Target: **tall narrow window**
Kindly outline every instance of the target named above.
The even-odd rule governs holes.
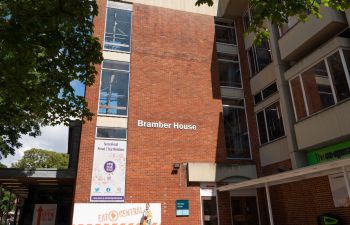
[[[99,114],[127,116],[128,100],[129,76],[129,63],[116,61],[104,60],[102,67],[101,84],[100,88],[99,109]]]
[[[336,95],[338,101],[341,101],[350,97],[350,93],[349,86],[347,81],[346,76],[342,62],[339,51],[338,53],[337,51],[336,53],[328,57],[327,60],[333,82]]]
[[[131,40],[130,36],[131,32],[131,11],[122,9],[108,7],[107,10],[106,23],[105,38],[104,45],[104,49],[108,50],[119,51],[130,52],[130,44]]]
[[[333,97],[332,90],[328,74],[326,68],[325,62],[321,60],[321,62],[317,64],[308,70],[302,73],[302,79],[305,91],[306,98],[309,111],[311,114],[321,110],[335,104],[334,98]]]
[[[269,43],[265,41],[260,46],[256,46],[254,45],[248,50],[248,54],[251,72],[251,76],[253,76],[262,70],[272,62],[272,57],[271,55]]]
[[[257,113],[257,119],[259,135],[260,140],[260,144],[264,144],[274,140],[281,137],[285,135],[284,130],[282,116],[280,107],[279,102],[277,102],[266,108],[260,112]]]
[[[218,54],[218,64],[219,70],[220,82],[221,86],[225,86],[232,87],[242,88],[241,77],[240,68],[239,64],[238,57],[239,56],[235,55]]]
[[[244,104],[244,99],[222,99],[223,109],[223,114],[225,133],[225,138],[227,153],[228,158],[250,158],[250,151],[249,138],[246,118]]]

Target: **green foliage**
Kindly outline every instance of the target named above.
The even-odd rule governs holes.
[[[11,193],[3,188],[0,188],[0,220],[3,221],[5,216],[7,213],[15,210],[15,196],[13,193],[11,197]]]
[[[64,169],[68,167],[69,159],[69,158],[68,154],[60,153],[59,153],[52,151],[40,149],[34,149],[34,148],[24,152],[24,154],[23,158],[18,161],[17,162],[12,164],[12,168],[32,169],[45,168],[51,168]]]
[[[320,9],[320,4],[315,0],[249,0],[249,4],[253,12],[252,20],[247,32],[250,33],[255,33],[255,43],[259,44],[262,40],[266,40],[269,36],[269,32],[264,25],[264,21],[268,20],[272,22],[272,24],[281,25],[288,22],[288,17],[297,17],[300,21],[304,22],[308,20],[308,15],[312,14],[318,18],[321,18]],[[321,4],[339,11],[343,11],[350,6],[350,0],[320,0]],[[196,5],[208,4],[209,6],[213,5],[213,0],[197,0]]]
[[[1,163],[0,164],[0,168],[7,168],[7,166]]]
[[[101,46],[97,38],[93,37],[93,17],[98,14],[96,0],[0,0],[0,6],[0,120],[0,158],[9,154],[14,154],[15,148],[20,147],[19,138],[23,135],[28,134],[35,137],[40,134],[40,126],[63,124],[67,125],[71,118],[91,119],[93,114],[88,110],[86,100],[81,96],[76,96],[71,83],[76,79],[89,86],[93,84],[96,73],[94,65],[102,62]]]

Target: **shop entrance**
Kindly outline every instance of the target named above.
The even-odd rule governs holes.
[[[216,197],[214,196],[210,197],[202,197],[203,221],[203,225],[218,225],[217,206]]]
[[[256,198],[255,196],[250,196],[246,197],[231,197],[231,203],[232,217],[233,225],[255,225],[259,224],[257,205]]]

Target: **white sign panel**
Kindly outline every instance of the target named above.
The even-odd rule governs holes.
[[[55,204],[35,204],[33,220],[32,225],[55,225],[56,213],[57,205]]]
[[[95,202],[124,202],[125,188],[125,181],[126,159],[126,141],[106,140],[102,140],[96,139],[95,142],[94,154],[93,167],[91,189],[90,201]]]
[[[103,224],[104,225],[122,224],[131,225],[161,225],[161,203],[150,203],[147,207],[147,203],[113,203],[115,204],[107,203],[76,203],[74,204],[73,221],[73,225]]]
[[[204,196],[211,197],[216,196],[216,188],[215,184],[209,184],[201,183],[200,186],[200,196]]]

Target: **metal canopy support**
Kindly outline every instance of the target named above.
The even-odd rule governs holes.
[[[272,210],[271,203],[269,188],[268,183],[265,183],[265,188],[267,200],[268,206],[269,215],[270,225],[274,225]]]
[[[347,190],[349,198],[350,200],[350,186],[348,177],[347,172],[345,166],[342,167],[344,177]]]

